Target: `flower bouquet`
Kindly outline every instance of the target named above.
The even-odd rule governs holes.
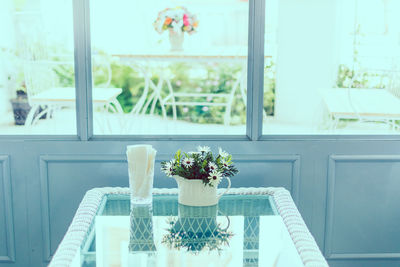
[[[171,50],[182,50],[184,32],[191,34],[195,33],[199,23],[196,16],[191,14],[185,7],[178,7],[172,8],[167,8],[159,12],[157,18],[154,22],[153,25],[156,31],[161,34],[164,30],[169,30],[169,37],[171,45]]]
[[[156,31],[161,34],[164,30],[173,30],[177,32],[186,32],[189,34],[195,33],[199,23],[195,15],[193,15],[184,7],[178,7],[172,8],[167,8],[159,12],[157,18],[154,22],[153,25]]]
[[[178,202],[185,205],[200,206],[216,205],[222,194],[217,195],[216,189],[221,180],[224,178],[228,180],[228,188],[224,193],[228,191],[230,187],[230,178],[239,172],[234,165],[231,155],[219,148],[219,153],[215,155],[211,152],[210,148],[206,146],[203,147],[199,146],[197,152],[190,152],[186,153],[179,150],[175,153],[174,158],[170,161],[165,161],[161,163],[162,170],[167,176],[175,178],[178,184],[179,190],[179,198]]]

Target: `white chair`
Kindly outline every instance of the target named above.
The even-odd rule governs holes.
[[[228,93],[181,93],[175,92],[171,82],[171,78],[166,71],[158,71],[159,79],[157,84],[154,84],[151,79],[151,75],[147,75],[145,78],[145,89],[141,99],[135,107],[134,109],[137,114],[142,113],[144,115],[150,106],[150,114],[154,113],[156,102],[159,100],[163,117],[166,118],[166,111],[165,107],[169,105],[172,106],[173,120],[177,120],[177,106],[217,106],[225,108],[224,119],[224,125],[230,126],[232,106],[235,94],[239,90],[243,101],[245,105],[247,100],[245,90],[245,78],[246,72],[244,71],[237,73],[230,92]],[[165,83],[168,91],[167,96],[163,98],[161,92]],[[207,98],[213,98],[222,99],[222,101],[210,102],[212,101],[207,101]],[[150,88],[154,91],[147,97]],[[190,100],[180,101],[181,98],[190,99],[194,100]],[[199,101],[193,99],[203,99],[205,100]],[[145,101],[146,97],[148,101]]]

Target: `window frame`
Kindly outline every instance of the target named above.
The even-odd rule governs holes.
[[[90,24],[90,0],[71,0],[73,8],[74,52],[74,60],[76,99],[76,135],[1,135],[0,140],[49,140],[82,141],[124,141],[128,140],[143,141],[208,141],[278,141],[291,140],[295,141],[302,140],[306,141],[321,140],[376,140],[399,141],[400,135],[348,135],[328,134],[324,135],[316,134],[292,134],[266,135],[262,134],[263,120],[264,68],[265,2],[269,0],[249,0],[248,43],[247,86],[246,131],[245,135],[94,135],[93,130],[91,51]]]
[[[92,89],[90,26],[90,0],[78,1],[80,0],[74,0],[74,11],[77,15],[73,22],[83,25],[84,32],[80,29],[76,29],[75,33],[81,35],[74,38],[86,40],[78,44],[74,49],[87,52],[85,55],[86,77],[78,77],[79,73],[76,68],[76,81],[86,80],[86,88],[82,88],[86,93],[86,106],[83,106],[82,99],[80,102],[83,113],[87,116],[87,120],[82,120],[82,116],[78,116],[81,112],[77,110],[78,134],[82,140],[93,140],[97,141],[112,140],[141,140],[145,141],[192,140],[208,140],[251,141],[257,140],[261,137],[262,131],[263,86],[264,76],[264,38],[265,16],[265,0],[249,0],[248,29],[248,47],[247,70],[247,92],[246,115],[246,135],[240,135],[154,135],[95,135],[93,131]],[[78,87],[77,85],[77,108],[78,106]],[[76,58],[75,62],[82,58]]]

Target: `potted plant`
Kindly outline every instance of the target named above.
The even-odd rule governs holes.
[[[11,99],[10,101],[12,105],[14,117],[15,125],[25,125],[26,120],[29,113],[32,107],[29,105],[25,83],[23,82],[21,86],[16,90],[16,98]],[[37,117],[44,109],[40,106],[35,112],[33,118]],[[46,114],[41,115],[39,119],[46,119],[48,113],[44,113]]]
[[[192,34],[195,33],[199,23],[196,16],[191,14],[185,7],[179,7],[173,8],[167,8],[159,12],[157,18],[153,24],[156,31],[160,34],[167,29],[169,32],[169,38],[171,46],[171,51],[179,51],[183,50],[184,33]]]
[[[11,99],[10,101],[12,105],[14,117],[15,125],[24,125],[29,112],[31,109],[31,107],[28,102],[25,83],[24,85],[24,82],[16,91],[16,98]]]
[[[170,161],[165,161],[161,163],[162,170],[167,176],[172,177],[177,181],[179,190],[178,201],[180,204],[192,206],[207,206],[216,205],[220,197],[229,190],[231,183],[230,178],[239,172],[234,165],[231,155],[219,147],[219,153],[215,155],[211,152],[210,148],[206,146],[203,147],[199,146],[197,152],[190,152],[186,153],[179,150],[175,153],[174,158]],[[218,185],[223,178],[228,179],[228,187],[224,192],[217,195],[217,189]]]

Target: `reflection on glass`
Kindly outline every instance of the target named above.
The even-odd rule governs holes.
[[[179,212],[178,219],[171,218],[168,222],[169,226],[167,230],[168,234],[163,236],[162,243],[167,245],[168,248],[173,248],[178,250],[182,249],[193,252],[198,252],[204,250],[213,251],[211,250],[216,250],[220,251],[228,246],[229,246],[229,241],[232,237],[233,233],[227,230],[229,227],[229,219],[227,216],[228,222],[228,227],[222,228],[217,222],[217,215],[218,205],[202,207],[186,206],[179,203]]]
[[[152,204],[147,205],[145,204],[139,205],[131,204],[130,225],[130,232],[129,247],[128,264],[138,266],[155,266],[156,248],[154,241],[153,222]]]
[[[111,6],[109,0],[91,0],[91,41],[92,39],[94,93],[102,88],[109,93],[105,106],[94,108],[94,134],[245,134],[246,110],[248,2],[235,0],[205,1],[186,0],[183,7],[172,0],[166,1],[162,0],[142,1],[116,0]],[[98,64],[100,56],[102,64]]]
[[[153,205],[136,205],[130,206],[130,195],[113,195],[107,197],[103,210],[96,216],[95,225],[91,229],[81,247],[81,258],[82,266],[195,266],[240,266],[298,266],[302,264],[288,232],[282,219],[276,212],[269,196],[242,196],[235,198],[228,196],[223,196],[219,202],[218,206],[198,207],[179,205],[175,195],[154,195]]]
[[[259,230],[260,224],[259,226],[260,216],[244,216],[244,229],[243,252],[243,266],[257,266],[259,261]]]
[[[149,251],[155,251],[156,249],[154,242],[153,224],[152,220],[153,216],[152,211],[152,205],[131,205],[130,224],[130,235],[129,250],[130,252]]]
[[[21,1],[17,0],[1,0],[0,6],[0,134],[76,134],[75,96],[73,39],[72,2],[68,0],[53,1],[49,0],[36,1],[32,0]]]
[[[265,48],[272,56],[270,61],[266,61],[264,82],[264,113],[263,134],[400,134],[400,26],[397,15],[400,10],[400,1],[364,0],[342,0],[321,5],[304,6],[294,1],[282,1],[273,0],[266,1]],[[310,19],[304,20],[304,16]]]

